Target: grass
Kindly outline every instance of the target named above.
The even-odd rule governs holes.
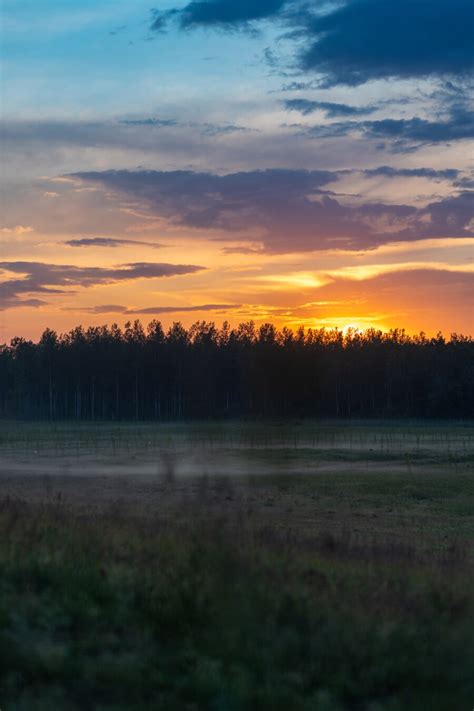
[[[41,423],[33,422],[22,423],[3,421],[0,428],[0,451],[17,451],[19,446],[25,451],[48,452],[55,449],[59,453],[65,449],[105,452],[118,451],[146,451],[165,446],[200,446],[210,450],[217,448],[253,450],[258,448],[297,449],[306,447],[311,449],[349,451],[360,449],[377,454],[412,453],[442,450],[444,455],[474,453],[474,426],[471,422],[413,420],[409,421],[309,421],[298,422],[237,421],[184,423],[66,422]]]
[[[236,529],[236,522],[210,521],[172,527],[157,520],[117,520],[116,513],[101,520],[75,517],[71,512],[54,506],[36,510],[9,502],[2,509],[0,640],[2,705],[8,709],[240,709],[331,709],[411,710],[468,708],[473,698],[474,630],[472,589],[459,551],[451,551],[433,565],[410,548],[357,546],[351,539],[326,533],[307,542],[266,530]]]
[[[334,438],[333,451],[346,452],[351,440],[347,429],[320,432],[305,425],[292,455],[288,430],[283,430],[284,455],[277,469],[274,428],[264,426],[254,439],[270,442],[267,475],[225,476],[176,477],[169,457],[161,474],[140,478],[103,477],[88,475],[25,476],[21,497],[2,486],[0,500],[0,707],[8,711],[126,711],[301,711],[448,711],[472,707],[474,696],[474,474],[470,460],[448,459],[448,448],[455,456],[462,441],[469,456],[473,429],[429,430],[361,428],[351,431],[354,458],[330,459],[310,473],[304,463],[312,456],[321,460],[321,442]],[[369,468],[358,468],[361,447],[366,454],[383,433],[384,448],[396,454],[405,440],[429,454],[400,469],[396,460],[371,460]],[[192,437],[209,437],[208,451],[239,441],[248,465],[248,440],[234,429],[224,436],[210,426],[207,435],[197,428]],[[145,437],[158,452],[166,434],[132,426],[128,446],[136,453]],[[32,443],[31,430],[3,438],[8,463],[21,438]],[[70,439],[76,430],[53,434],[44,428],[41,442],[45,455],[50,456],[55,437]],[[97,456],[109,452],[106,430],[97,433]],[[253,453],[262,459],[266,449],[259,444]],[[320,438],[311,454],[310,437]],[[128,445],[122,436],[121,451]]]

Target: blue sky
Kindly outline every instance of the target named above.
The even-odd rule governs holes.
[[[244,92],[246,82],[258,84],[262,74],[259,59],[265,48],[265,38],[207,32],[187,33],[176,31],[161,34],[151,31],[152,15],[149,2],[81,2],[79,9],[76,1],[36,2],[6,2],[3,7],[2,62],[4,69],[3,85],[7,100],[7,112],[14,115],[73,116],[112,116],[153,111],[184,102],[190,94],[208,101],[229,95],[229,82],[236,82]],[[159,3],[160,8],[166,9],[168,3]]]
[[[472,154],[473,8],[467,0],[346,0],[338,3],[297,0],[199,0],[187,3],[110,0],[4,0],[0,9],[2,126],[2,221],[0,225],[0,341],[20,331],[35,338],[46,325],[64,329],[83,319],[92,322],[116,319],[128,312],[165,313],[167,319],[217,318],[271,320],[290,326],[367,326],[472,332],[474,217],[472,209]]]

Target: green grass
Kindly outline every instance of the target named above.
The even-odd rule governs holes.
[[[5,711],[377,711],[449,711],[473,708],[474,699],[474,430],[472,425],[411,423],[326,423],[295,424],[115,425],[6,425],[0,429],[0,708]],[[197,453],[192,477],[180,472],[181,461]],[[123,461],[140,473],[114,475]],[[159,463],[151,474],[140,468],[144,460]]]
[[[291,421],[239,421],[182,423],[164,422],[137,423],[83,422],[23,423],[4,421],[0,422],[0,452],[21,447],[26,451],[42,451],[57,448],[60,453],[63,448],[91,451],[136,450],[141,452],[163,446],[189,444],[211,448],[251,449],[262,447],[269,449],[274,447],[290,449],[304,447],[327,450],[337,448],[352,451],[361,448],[373,453],[442,451],[456,453],[474,452],[474,426],[472,422],[411,420],[389,421],[363,421],[310,420],[301,422]]]
[[[350,535],[319,532],[308,538],[289,530],[252,526],[243,520],[212,518],[197,509],[195,518],[171,523],[161,517],[133,519],[117,511],[89,518],[57,504],[38,507],[7,501],[0,512],[0,696],[3,708],[17,711],[93,709],[235,710],[324,710],[417,711],[471,708],[474,691],[474,631],[472,573],[461,547],[427,553],[407,544],[368,543]]]

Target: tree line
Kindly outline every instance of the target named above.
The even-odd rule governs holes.
[[[412,337],[397,328],[387,333],[372,328],[364,332],[317,329],[281,330],[268,323],[257,328],[252,321],[232,328],[225,322],[220,329],[212,322],[199,321],[187,329],[177,321],[165,332],[160,322],[152,321],[146,330],[138,320],[121,329],[116,325],[84,328],[80,326],[62,335],[48,328],[37,343],[16,337],[8,345],[0,346],[0,417],[25,419],[130,420],[156,420],[231,417],[445,417],[468,418],[474,416],[474,338],[454,334],[447,340],[440,334],[431,339],[422,333]]]

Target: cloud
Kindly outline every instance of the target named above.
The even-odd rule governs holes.
[[[300,53],[300,66],[307,71],[315,71],[323,75],[325,87],[340,84],[355,86],[374,79],[426,77],[450,75],[463,77],[471,74],[473,69],[472,32],[474,13],[471,0],[348,0],[323,15],[308,17],[307,12],[301,19],[296,12],[293,18],[295,23],[302,22],[307,44]]]
[[[474,138],[474,120],[472,112],[462,111],[445,121],[432,121],[416,117],[409,119],[384,119],[376,121],[369,121],[363,122],[362,127],[366,133],[376,138],[393,138],[405,141],[418,141],[434,143]]]
[[[349,0],[341,3],[311,4],[297,0],[194,0],[183,7],[153,12],[152,31],[163,32],[170,21],[175,20],[181,29],[187,30],[201,27],[214,28],[218,30],[250,30],[256,21],[271,20],[287,27],[287,38],[296,40],[301,48],[298,53],[299,68],[306,72],[315,72],[323,78],[319,86],[331,87],[339,84],[356,86],[375,79],[453,76],[461,78],[473,74],[472,31],[474,12],[471,0]]]
[[[64,242],[65,245],[76,248],[89,247],[94,247],[115,248],[123,246],[144,246],[156,249],[165,247],[161,244],[143,241],[112,238],[99,237],[95,238],[81,238],[68,240]]]
[[[142,147],[146,148],[151,146],[157,134],[163,132],[167,135],[171,131],[176,131],[177,123],[173,121],[150,124],[147,120],[126,121],[100,120],[95,121],[79,120],[39,119],[41,120],[22,119],[10,120],[6,119],[1,122],[2,144],[7,150],[10,146],[16,153],[24,146],[36,144],[51,151],[51,146],[66,146],[97,148],[103,147],[112,148]]]
[[[388,166],[380,166],[372,169],[366,169],[361,172],[367,177],[381,177],[390,178],[405,177],[424,178],[438,180],[442,179],[449,180],[455,180],[459,175],[458,169],[434,169],[422,167],[418,168],[395,168]]]
[[[115,305],[102,305],[82,308],[72,307],[65,309],[72,311],[83,311],[93,314],[118,313],[125,315],[155,315],[173,313],[183,313],[221,311],[226,311],[241,308],[241,304],[204,304],[193,306],[160,306],[131,309],[125,306]]]
[[[407,205],[387,204],[377,202],[346,205],[324,192],[321,188],[335,179],[336,173],[327,171],[281,170],[267,170],[220,175],[187,171],[112,171],[76,173],[74,177],[147,203],[158,217],[174,224],[194,229],[214,230],[216,239],[238,239],[252,242],[261,241],[267,252],[284,253],[335,248],[350,250],[368,249],[389,242],[439,237],[466,237],[473,214],[473,194],[465,192],[433,202],[422,208]]]
[[[126,312],[129,314],[161,314],[179,312],[189,312],[212,311],[232,310],[241,308],[241,304],[205,304],[203,305],[191,306],[187,307],[171,306],[160,306],[129,310]]]
[[[193,135],[202,141],[202,137],[213,137],[218,135],[237,134],[256,131],[247,127],[231,123],[202,122],[171,119],[138,118],[89,121],[86,120],[20,119],[13,120],[5,119],[1,121],[2,145],[6,150],[11,148],[15,154],[33,143],[41,148],[47,147],[49,152],[52,146],[64,146],[96,148],[113,148],[149,151],[156,151],[158,139],[173,143],[183,141],[183,135]]]
[[[17,226],[11,228],[7,227],[0,228],[0,233],[6,234],[10,234],[21,235],[30,233],[34,232],[34,228],[30,226],[15,225]]]
[[[320,88],[318,80],[312,80],[310,81],[292,81],[285,84],[281,87],[280,92],[289,92],[305,90],[315,90]]]
[[[263,254],[264,250],[259,247],[250,247],[239,246],[235,247],[230,247],[222,248],[222,252],[227,255],[240,254],[246,255],[259,254]]]
[[[108,304],[104,305],[100,305],[91,307],[82,307],[78,306],[70,307],[64,307],[63,310],[66,311],[71,311],[75,312],[79,311],[88,313],[93,314],[103,314],[116,313],[125,314],[127,311],[127,307],[121,305]]]
[[[135,263],[125,264],[110,268],[86,267],[38,262],[17,261],[15,262],[0,262],[0,268],[3,272],[22,275],[20,279],[10,279],[0,282],[0,308],[12,308],[11,304],[25,305],[25,301],[20,300],[22,294],[42,293],[53,294],[76,293],[70,287],[81,287],[85,288],[99,285],[139,279],[170,277],[180,275],[192,274],[205,268],[194,265],[177,265],[162,263]]]
[[[354,133],[362,133],[365,138],[390,140],[393,150],[422,143],[448,143],[453,141],[470,139],[474,138],[474,122],[473,113],[464,108],[451,109],[448,119],[434,121],[418,117],[414,117],[407,119],[394,119],[388,118],[377,120],[335,122],[325,125],[318,125],[307,128],[299,126],[305,134],[314,138],[328,138],[344,136]]]
[[[166,119],[154,118],[148,117],[150,118],[130,119],[123,119],[118,122],[128,126],[142,126],[165,127],[174,126],[178,125],[177,119]]]
[[[223,124],[223,125],[208,123],[200,125],[200,129],[203,135],[212,137],[215,136],[236,133],[248,132],[252,130],[246,127],[233,124]],[[195,127],[199,125],[196,124],[190,124],[191,127]]]
[[[319,110],[323,111],[328,118],[336,118],[342,116],[355,116],[366,115],[375,112],[379,108],[375,105],[371,105],[363,107],[356,107],[346,104],[307,100],[309,99],[292,99],[284,101],[285,108],[290,111],[297,111],[304,115],[309,115]]]
[[[189,128],[198,130],[202,135],[209,136],[214,136],[218,135],[251,131],[247,127],[234,124],[222,124],[207,122],[202,123],[194,122],[181,122],[176,119],[144,118],[137,119],[122,119],[117,123],[125,126],[134,127],[168,128],[172,127],[185,129]]]
[[[474,176],[463,176],[454,182],[454,186],[459,188],[463,190],[470,190],[474,189]]]
[[[36,309],[49,304],[46,301],[37,299],[18,299],[15,297],[7,298],[9,297],[2,297],[0,293],[0,311],[2,311],[19,308],[32,308]]]
[[[106,249],[106,242],[82,242],[87,239],[133,240],[160,244],[164,247],[175,243],[177,236],[172,217],[166,217],[167,209],[164,205],[163,219],[157,219],[156,201],[161,187],[148,186],[153,199],[147,193],[142,200],[138,194],[140,178],[131,185],[132,193],[125,184],[123,193],[102,187],[98,181],[86,183],[77,179],[60,179],[50,178],[28,183],[6,185],[2,206],[5,226],[11,228],[16,225],[33,224],[35,232],[11,238],[9,233],[0,234],[4,249],[3,259],[28,258],[31,253],[14,251],[15,244],[47,243],[56,236],[56,240],[72,242],[64,248],[86,251],[97,248]],[[261,162],[267,158],[270,164],[278,159],[284,161],[290,156],[290,160],[297,168],[289,171],[279,199],[286,203],[286,190],[293,194],[291,182],[295,182],[295,193],[307,194],[329,188],[340,194],[359,192],[361,188],[360,176],[341,170],[311,170],[311,185],[299,185],[299,168],[306,163],[318,166],[319,158],[326,163],[332,146],[318,146],[317,156],[311,139],[300,141],[295,135],[287,146],[283,140],[275,139],[271,146],[266,142],[271,154],[259,155],[256,142],[250,164]],[[389,156],[378,151],[372,156],[362,141],[358,141],[360,154],[353,157],[350,146],[344,145],[348,153],[341,159],[342,147],[335,146],[330,160],[350,171],[352,167],[377,166],[386,161]],[[221,180],[221,175],[209,180],[207,190],[203,180],[189,176],[193,183],[190,199],[196,213],[200,210],[192,194],[204,189],[203,206],[209,203],[207,192],[212,193],[215,187],[218,193],[224,191],[233,202],[231,179]],[[376,199],[388,202],[413,202],[421,191],[425,202],[432,199],[432,187],[426,183],[417,185],[416,194],[410,192],[406,198],[393,198],[386,173],[378,188]],[[252,173],[258,199],[277,189],[274,184],[277,171],[246,170],[241,179],[250,185]],[[123,261],[143,260],[156,262],[158,251],[127,257]],[[53,200],[43,198],[44,188],[53,186],[61,196]],[[172,176],[163,174],[163,203],[169,202],[166,192]],[[248,216],[236,214],[235,229],[240,229],[239,222],[249,226]],[[226,168],[211,157],[208,162],[217,166],[217,171],[210,169],[205,176]],[[408,189],[408,173],[407,183],[397,185],[397,194]],[[241,150],[239,158],[246,165],[248,150]],[[464,190],[470,186],[468,182],[459,183],[456,187]],[[191,171],[183,171],[183,191],[186,177]],[[127,161],[122,157],[116,161],[120,166]],[[234,171],[225,170],[228,175],[239,175]],[[105,175],[106,183],[111,185],[111,178]],[[131,251],[135,246],[122,244]],[[35,254],[35,258],[49,260],[42,256]],[[335,184],[344,178],[342,187]],[[157,261],[173,261],[162,257]],[[28,219],[25,223],[25,204]],[[444,193],[448,188],[447,183],[443,188]],[[178,177],[180,171],[172,171]],[[146,244],[139,248],[149,249]],[[411,157],[411,166],[416,165]]]
[[[121,25],[117,27],[109,32],[109,35],[114,36],[118,35],[119,34],[127,29],[127,26],[125,25]]]
[[[198,27],[217,27],[221,29],[247,29],[250,22],[277,17],[287,0],[195,0],[179,9],[174,9],[162,12],[158,11],[153,11],[153,20],[150,30],[157,32],[162,32],[170,20],[176,19],[182,29],[186,29]]]

